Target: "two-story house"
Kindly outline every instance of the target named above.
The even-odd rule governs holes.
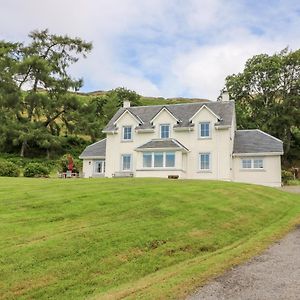
[[[281,156],[283,152],[283,144],[279,139],[259,130],[236,130],[235,101],[230,101],[227,93],[223,93],[223,101],[182,104],[130,107],[130,103],[125,101],[124,106],[120,108],[103,130],[106,134],[106,138],[87,147],[80,156],[83,161],[83,171],[84,177],[116,177],[123,176],[146,177],[178,177],[182,179],[207,179],[254,183],[272,186],[281,186]]]

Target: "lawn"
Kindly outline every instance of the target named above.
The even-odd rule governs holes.
[[[12,178],[0,178],[0,299],[117,299],[121,298],[134,299],[153,299],[180,298],[185,296],[206,280],[259,252],[275,239],[282,235],[300,220],[300,195],[286,193],[275,189],[258,186],[225,182],[209,181],[146,179],[85,179],[71,180]]]

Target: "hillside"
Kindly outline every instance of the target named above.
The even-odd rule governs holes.
[[[210,100],[202,98],[189,98],[179,97],[171,98],[157,97],[141,96],[141,104],[144,105],[157,105],[172,104],[185,103],[202,102],[206,102],[210,101]],[[82,92],[78,92],[77,94],[84,97],[91,97],[91,98],[104,96],[109,92],[105,91],[102,91],[98,90],[100,91],[85,92],[87,93]]]
[[[0,234],[0,299],[167,299],[182,298],[206,280],[261,251],[273,240],[291,228],[300,212],[299,196],[266,187],[225,182],[209,181],[146,179],[130,179],[70,180],[48,179],[0,178],[0,217],[1,221]]]

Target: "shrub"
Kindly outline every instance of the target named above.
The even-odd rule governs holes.
[[[20,171],[17,165],[11,162],[3,160],[4,161],[0,161],[0,176],[13,177],[18,177],[20,173]]]
[[[281,176],[282,178],[282,182],[285,184],[287,184],[289,180],[293,180],[294,178],[294,176],[292,172],[287,170],[282,170]]]
[[[62,156],[59,162],[59,172],[64,172],[68,171],[68,156],[70,156],[71,155],[67,154],[63,156]],[[80,160],[72,158],[73,162],[73,172],[75,173],[79,173],[82,166],[81,167],[82,162]]]
[[[48,168],[38,163],[30,163],[25,167],[24,172],[24,177],[48,177],[50,172]]]

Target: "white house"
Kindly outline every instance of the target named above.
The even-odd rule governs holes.
[[[177,177],[183,179],[209,179],[252,183],[271,186],[281,186],[281,156],[283,152],[283,146],[282,141],[260,130],[236,130],[235,103],[223,95],[222,101],[184,104],[148,106],[131,107],[127,100],[117,112],[107,125],[103,131],[107,138],[87,147],[80,156],[83,161],[83,169],[84,177],[118,177],[123,176],[146,177]]]

